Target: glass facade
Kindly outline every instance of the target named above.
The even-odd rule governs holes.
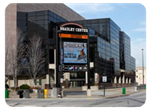
[[[135,58],[131,56],[130,66],[131,68],[131,74],[135,74],[135,68],[136,70],[135,62]]]
[[[120,30],[120,35],[121,47],[123,48],[119,48],[122,50],[120,52],[123,54],[120,56],[123,62],[121,62],[121,65],[124,65],[125,72],[126,74],[130,74],[131,68],[130,64],[130,60],[131,56],[129,55],[131,55],[130,50],[130,39],[128,35],[121,31]]]
[[[50,11],[49,12],[49,38],[54,38],[53,34],[54,36],[54,30],[52,29],[55,29],[57,24],[55,23],[58,22],[66,22],[68,21],[58,15]]]
[[[48,11],[40,11],[38,12],[28,12],[27,15],[28,26],[27,24],[28,32],[28,37],[30,37],[34,35],[35,34],[39,34],[44,40],[48,38],[48,33],[49,35],[48,30],[48,18],[49,20],[48,15]]]
[[[17,12],[17,28],[21,29],[26,35],[27,37],[27,39],[31,37],[35,34],[36,34],[42,37],[44,42],[43,47],[44,49],[45,47],[46,53],[46,60],[48,60],[48,52],[52,52],[48,45],[49,45],[52,41],[54,45],[55,44],[54,41],[55,43],[54,34],[54,30],[53,30],[56,26],[56,22],[64,22],[68,21],[58,15],[48,10],[45,11],[41,11],[27,12]],[[49,60],[49,62],[54,63],[54,59],[51,57]],[[46,62],[46,67],[49,68],[47,67],[48,61],[46,61]]]
[[[120,32],[120,56],[121,54],[120,58],[121,62],[120,60],[120,68],[125,70],[125,73],[128,74],[134,74],[135,72],[135,57],[134,59],[131,55],[130,41],[130,37],[125,33],[121,31]]]
[[[20,29],[27,37],[27,13],[25,12],[18,12],[17,15],[17,28]]]
[[[38,34],[44,39],[44,43],[48,45],[49,39],[53,38],[53,31],[54,33],[53,28],[57,27],[56,26],[56,22],[64,22],[68,21],[58,15],[48,10],[45,11],[41,11],[29,12],[17,12],[17,27],[19,28],[26,33],[27,33],[27,36],[30,37],[34,35],[34,34]]]
[[[114,60],[115,66],[115,75],[119,75],[120,69],[120,56],[119,51],[120,53],[119,49],[120,51],[119,44],[119,37],[120,27],[118,27],[110,18],[110,31],[111,45],[111,52],[110,50],[111,54],[111,58],[115,59]]]
[[[120,70],[119,45],[119,33],[120,29],[111,19],[108,18],[104,19],[98,19],[88,20],[76,21],[72,21],[78,23],[84,26],[84,28],[88,28],[89,29],[90,45],[90,62],[94,62],[94,67],[95,68],[91,69],[91,77],[94,77],[94,73],[98,73],[101,77],[104,74],[108,76],[108,83],[111,83],[112,75],[119,74]]]
[[[131,72],[135,71],[135,60],[132,56],[131,58],[130,47],[130,38],[125,33],[121,31],[120,27],[109,18],[104,18],[106,19],[95,19],[87,20],[71,21],[69,22],[73,22],[83,25],[84,28],[88,28],[89,29],[90,51],[90,62],[94,62],[94,68],[90,69],[91,77],[94,78],[94,73],[98,73],[101,77],[104,74],[108,76],[108,83],[112,83],[112,76],[117,75],[121,73],[120,69],[124,69],[127,74],[131,73]],[[26,33],[27,37],[31,37],[35,34],[39,34],[42,38],[43,36],[44,44],[45,46],[46,44],[47,59],[48,57],[48,51],[53,53],[53,50],[49,48],[51,44],[55,45],[55,31],[54,29],[61,24],[65,23],[70,21],[68,21],[66,20],[60,16],[52,12],[53,11],[45,10],[47,11],[26,12],[28,13],[22,12],[17,12],[17,26]],[[54,63],[54,59],[51,57],[49,61],[50,63]]]

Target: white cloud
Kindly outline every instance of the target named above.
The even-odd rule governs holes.
[[[135,28],[137,29],[133,29],[132,31],[143,32],[147,31],[146,30],[146,28]]]
[[[138,23],[140,26],[140,28],[136,28],[131,31],[141,32],[145,32],[146,30],[146,22],[144,21],[142,21]],[[141,28],[141,26],[142,26],[142,27]]]
[[[114,6],[109,4],[104,3],[106,4],[96,3],[68,3],[64,4],[66,5],[77,12],[77,13],[81,14],[82,13],[93,13],[104,12],[108,12],[114,10]]]
[[[140,25],[146,25],[146,23],[147,22],[144,21],[140,22]]]

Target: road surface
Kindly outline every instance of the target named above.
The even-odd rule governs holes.
[[[7,99],[6,101],[9,106],[16,107],[138,107],[142,106],[145,102],[146,98],[146,92],[144,91],[136,93],[135,93],[128,96],[113,98],[108,99],[100,98],[102,99],[96,98],[66,98],[60,99],[62,98],[52,99],[53,98],[49,99],[13,99],[15,100]]]

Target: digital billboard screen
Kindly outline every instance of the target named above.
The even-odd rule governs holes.
[[[87,63],[87,43],[83,43],[79,42],[80,43],[76,42],[65,42],[63,43],[64,51],[64,63]]]

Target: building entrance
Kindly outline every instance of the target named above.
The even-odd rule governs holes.
[[[85,72],[78,72],[74,73],[70,73],[70,86],[69,87],[71,88],[76,87],[80,87],[84,86],[85,82]]]

